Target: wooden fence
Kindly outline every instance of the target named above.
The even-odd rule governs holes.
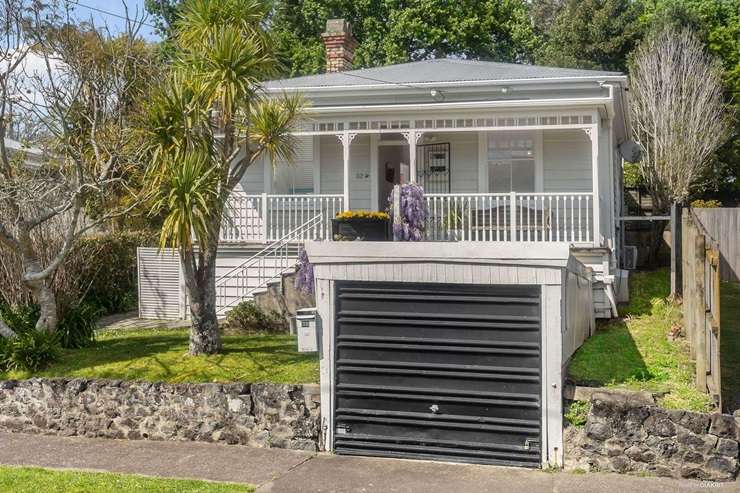
[[[694,214],[709,235],[716,240],[719,245],[720,255],[720,275],[722,281],[735,282],[740,282],[740,208],[694,208]]]
[[[682,269],[684,329],[691,348],[691,357],[696,361],[696,384],[698,389],[710,394],[721,410],[720,333],[720,245],[705,229],[692,209],[684,209],[682,216]]]

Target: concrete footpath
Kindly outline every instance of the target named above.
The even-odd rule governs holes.
[[[274,449],[257,449],[240,446],[185,442],[131,441],[0,433],[0,464],[64,468],[141,474],[151,476],[198,479],[255,484],[259,493],[337,493],[341,492],[424,493],[442,492],[457,493],[502,492],[552,493],[559,492],[609,493],[613,492],[648,493],[740,492],[740,483],[708,483],[696,481],[640,477],[601,473],[579,474],[498,467],[404,460],[347,457]]]

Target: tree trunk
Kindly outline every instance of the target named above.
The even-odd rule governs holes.
[[[51,333],[57,330],[58,324],[58,314],[57,310],[56,297],[52,288],[48,284],[46,279],[37,281],[27,283],[32,292],[35,299],[39,306],[39,317],[34,328],[40,332],[46,332]]]
[[[55,293],[51,287],[48,277],[39,279],[33,278],[38,274],[43,271],[43,267],[31,243],[30,236],[23,235],[21,241],[22,249],[21,256],[24,273],[24,283],[32,293],[34,299],[38,305],[40,312],[35,327],[37,331],[50,333],[56,331],[58,324],[58,314]]]
[[[190,355],[215,354],[221,350],[221,343],[216,308],[215,270],[217,246],[210,246],[198,255],[199,264],[195,266],[195,254],[192,250],[183,252],[182,257],[185,282],[190,302],[191,324],[189,351]]]

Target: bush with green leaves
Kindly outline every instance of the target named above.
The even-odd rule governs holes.
[[[577,428],[585,426],[591,406],[590,401],[573,401],[568,405],[564,415],[565,419],[572,425]]]
[[[60,334],[36,331],[34,326],[37,315],[37,309],[26,307],[14,308],[6,306],[0,306],[0,311],[10,327],[16,332],[17,336],[12,339],[0,338],[0,371],[18,370],[37,371],[59,358],[61,348],[60,339]]]
[[[238,304],[227,314],[226,322],[229,329],[244,332],[282,332],[286,330],[286,323],[283,317],[278,313],[274,311],[265,311],[251,301],[246,301]]]

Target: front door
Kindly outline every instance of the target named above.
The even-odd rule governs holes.
[[[378,181],[378,199],[379,209],[384,209],[388,204],[388,199],[395,185],[407,182],[409,177],[409,156],[408,145],[398,144],[384,144],[378,145],[378,170],[379,174]]]

